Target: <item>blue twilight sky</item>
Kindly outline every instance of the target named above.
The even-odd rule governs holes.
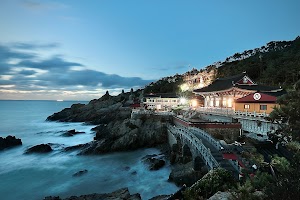
[[[183,73],[194,67],[199,69],[236,53],[262,46],[273,40],[294,40],[300,33],[300,0],[253,0],[249,1],[231,0],[115,0],[0,0],[0,99],[74,99],[88,100],[101,97],[107,89],[112,94],[117,94],[123,89],[138,88],[162,77]]]

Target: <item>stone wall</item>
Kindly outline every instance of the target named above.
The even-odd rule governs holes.
[[[240,128],[201,128],[205,131],[211,135],[216,139],[221,140],[225,140],[226,143],[232,143],[237,140],[240,134]]]
[[[171,148],[173,145],[173,144],[177,144],[177,140],[175,136],[170,132],[168,130],[168,142]]]
[[[233,121],[232,117],[226,116],[216,115],[206,114],[202,114],[200,115],[202,119],[212,122],[233,122]]]

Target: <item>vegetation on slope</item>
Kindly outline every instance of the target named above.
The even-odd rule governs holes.
[[[144,92],[145,94],[154,93],[179,93],[180,91],[180,89],[179,84],[180,86],[183,82],[183,76],[181,75],[176,74],[176,75],[168,77],[165,77],[155,82],[150,83],[149,85],[145,87]]]
[[[293,41],[284,41],[270,42],[265,46],[251,50],[244,51],[243,53],[237,53],[230,57],[226,58],[225,62],[221,63],[221,65],[218,69],[218,77],[224,77],[233,75],[238,74],[244,71],[248,73],[251,78],[260,83],[270,85],[279,85],[284,87],[289,88],[300,78],[300,37],[298,37]]]
[[[287,142],[293,138],[293,140],[295,140],[300,141],[300,86],[300,80],[294,85],[294,89],[289,91],[287,94],[278,99],[278,103],[280,106],[275,108],[271,114],[270,115],[271,120],[272,120],[281,125],[279,130],[277,130],[275,134],[276,138],[284,142]]]
[[[217,74],[215,78],[219,78],[223,77],[232,76],[240,73],[246,71],[249,76],[254,80],[259,83],[267,85],[280,86],[290,89],[295,82],[300,79],[300,37],[298,37],[292,41],[273,41],[268,43],[264,46],[251,50],[247,50],[242,53],[238,53],[226,58],[224,62],[217,62],[199,71],[200,73],[204,70],[211,70],[211,68],[217,68]],[[144,93],[180,93],[180,86],[183,82],[183,75],[177,75],[163,78],[146,86]]]

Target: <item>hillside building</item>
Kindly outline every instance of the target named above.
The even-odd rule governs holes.
[[[145,108],[147,109],[156,110],[170,110],[180,105],[181,103],[180,98],[175,94],[166,93],[163,93],[159,94],[148,94],[144,95],[144,99],[143,103]]]

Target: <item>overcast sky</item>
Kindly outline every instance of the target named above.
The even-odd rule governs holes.
[[[231,0],[119,0],[0,0],[0,99],[46,99],[87,100],[98,98],[108,90],[112,94],[117,94],[123,89],[128,92],[132,88],[138,88],[162,77],[186,72],[194,67],[200,69],[219,60],[223,60],[234,53],[262,46],[272,40],[294,40],[300,33],[300,0],[253,0],[249,1]]]

